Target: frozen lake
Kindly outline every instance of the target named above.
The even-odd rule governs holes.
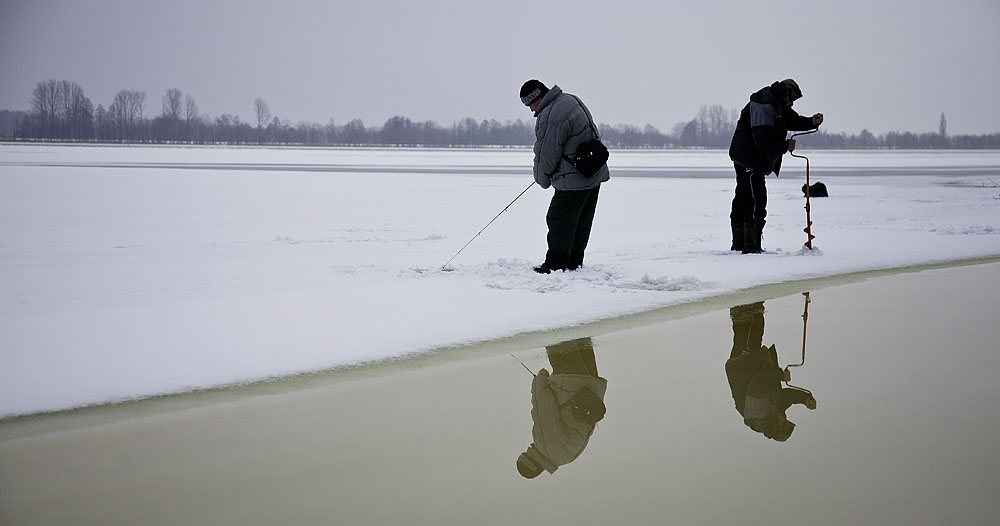
[[[729,203],[734,189],[728,159],[723,151],[614,151],[611,164],[614,179],[603,187],[585,268],[572,273],[538,277],[529,268],[540,262],[545,250],[544,214],[551,191],[531,189],[453,262],[454,272],[441,272],[441,266],[530,182],[531,153],[527,150],[297,149],[52,146],[2,144],[0,158],[0,418],[228,386],[400,359],[527,334],[543,334],[663,307],[686,304],[755,286],[857,272],[1000,256],[1000,151],[896,152],[810,152],[813,179],[827,183],[832,197],[812,202],[816,251],[802,251],[804,165],[789,157],[780,178],[769,178],[769,215],[762,256],[729,253]]]

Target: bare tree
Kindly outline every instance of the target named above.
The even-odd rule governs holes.
[[[154,119],[151,137],[157,140],[166,140],[173,141],[180,140],[182,135],[181,124],[182,126],[181,118],[183,106],[183,94],[178,88],[170,88],[165,93],[161,99],[161,114]]]
[[[37,84],[32,93],[31,103],[32,107],[29,122],[34,135],[45,138],[84,139],[92,137],[93,128],[93,104],[84,94],[82,87],[73,81],[51,79]]]
[[[344,126],[342,133],[342,143],[347,144],[363,144],[366,140],[366,129],[362,119],[353,119]]]
[[[130,100],[132,115],[134,116],[136,124],[137,123],[142,121],[145,104],[146,92],[139,90],[132,90]]]
[[[115,140],[122,141],[128,139],[129,109],[129,104],[128,102],[129,94],[128,90],[121,89],[116,93],[108,109],[108,118],[112,126]]]
[[[139,138],[140,127],[142,123],[146,92],[139,90],[130,90],[122,89],[117,92],[108,111],[115,124],[117,140],[135,140]]]
[[[66,129],[63,136],[73,139],[88,139],[93,136],[94,116],[93,117],[94,108],[92,102],[85,95],[82,87],[74,82],[63,81],[62,87],[63,95],[63,106],[62,111]]]
[[[201,140],[201,131],[199,109],[194,97],[189,94],[185,95],[184,108],[184,117],[186,140],[193,141]]]
[[[254,102],[254,107],[257,125],[258,143],[263,142],[263,129],[271,119],[271,113],[267,104],[262,98],[256,98]]]
[[[32,111],[38,123],[40,134],[43,138],[51,138],[55,136],[58,128],[58,111],[61,88],[61,84],[56,79],[51,79],[47,81],[39,82],[33,90],[31,99]]]
[[[734,130],[739,116],[739,111],[735,109],[726,110],[722,105],[702,105],[695,119],[688,124],[694,124],[684,129],[682,133],[682,138],[687,141],[694,139],[694,143],[688,145],[723,147],[727,145]]]
[[[198,106],[194,98],[190,95],[185,95],[184,112],[184,120],[189,124],[194,120],[199,117],[199,111]]]
[[[112,138],[113,136],[111,120],[108,111],[99,103],[94,112],[94,119],[95,137],[100,141],[104,141]]]
[[[162,106],[161,115],[163,118],[173,122],[179,121],[181,117],[182,111],[183,94],[178,88],[171,88],[167,90],[162,99]]]

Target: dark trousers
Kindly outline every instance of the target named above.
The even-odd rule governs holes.
[[[749,168],[734,163],[736,174],[736,183],[735,196],[732,202],[731,222],[736,223],[756,222],[759,228],[765,224],[767,197],[764,174]]]
[[[737,306],[730,309],[733,333],[733,344],[730,359],[737,358],[746,352],[753,353],[761,349],[764,331],[764,302],[756,303]]]
[[[582,265],[585,251],[588,244],[597,203],[600,185],[591,189],[575,191],[555,190],[546,215],[546,222],[548,227],[546,263],[553,269],[575,268]]]
[[[546,350],[553,374],[559,373],[587,375],[597,377],[598,373],[594,350],[591,338],[588,337],[559,343],[554,345],[546,346]]]

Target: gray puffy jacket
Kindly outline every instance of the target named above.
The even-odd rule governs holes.
[[[553,86],[543,98],[536,109],[536,117],[534,153],[534,180],[544,188],[552,186],[559,190],[584,190],[592,188],[610,179],[610,173],[606,164],[592,178],[586,178],[562,156],[571,156],[581,144],[595,137],[591,127],[589,110],[573,96],[565,93],[557,86]]]
[[[532,382],[532,409],[531,414],[533,422],[532,434],[534,447],[541,456],[538,460],[549,473],[554,473],[558,467],[576,459],[585,449],[596,427],[575,417],[572,409],[565,405],[584,387],[588,387],[603,400],[607,389],[607,379],[585,375],[557,373],[550,375],[546,369],[541,369]]]

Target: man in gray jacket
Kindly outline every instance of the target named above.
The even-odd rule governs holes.
[[[548,249],[544,263],[533,270],[546,275],[554,270],[575,270],[583,265],[584,255],[589,239],[601,183],[610,180],[609,170],[606,164],[588,179],[568,161],[580,145],[595,138],[595,127],[589,111],[579,98],[564,92],[556,85],[550,89],[538,80],[532,79],[521,85],[520,96],[522,103],[529,107],[536,117],[533,172],[535,180],[542,188],[556,188],[546,215],[548,229],[547,240]]]

